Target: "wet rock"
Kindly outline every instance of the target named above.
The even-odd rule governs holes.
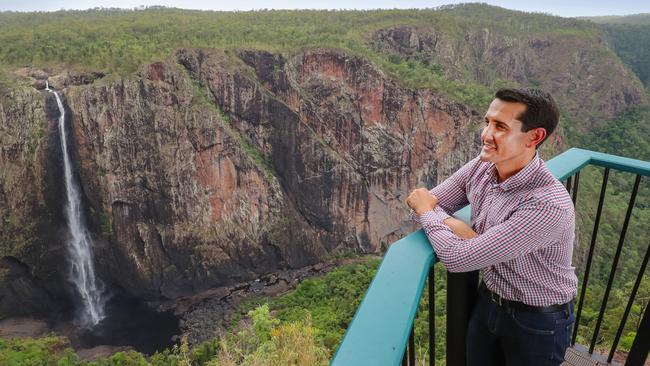
[[[0,338],[35,338],[40,337],[50,332],[51,330],[47,320],[31,317],[13,317],[1,320],[0,321]]]
[[[35,89],[40,90],[42,90],[46,88],[46,81],[44,80],[35,80],[32,85]]]
[[[7,317],[32,314],[46,314],[55,308],[54,302],[48,293],[35,279],[29,272],[27,266],[16,259],[12,257],[0,258],[0,313],[1,317]]]

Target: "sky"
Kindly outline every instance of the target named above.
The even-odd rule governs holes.
[[[149,6],[158,5],[188,9],[219,10],[225,10],[284,9],[355,9],[428,8],[459,2],[452,0],[443,1],[433,0],[426,1],[416,0],[401,0],[397,1],[379,0],[275,0],[271,1],[251,0],[197,0],[191,1],[169,0],[66,0],[0,0],[0,11],[54,11],[64,9],[85,9],[99,7],[133,8],[141,6]],[[547,0],[543,1],[507,0],[482,0],[482,2],[510,9],[532,12],[541,12],[566,17],[608,15],[623,15],[641,13],[650,13],[650,0]]]

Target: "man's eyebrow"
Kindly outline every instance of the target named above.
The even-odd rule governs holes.
[[[495,119],[492,119],[498,124],[505,125],[506,127],[510,127],[509,126],[506,122]],[[484,116],[484,121],[489,121],[489,118],[486,116]]]

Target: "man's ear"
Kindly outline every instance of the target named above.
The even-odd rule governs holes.
[[[526,143],[526,147],[535,147],[539,145],[546,137],[547,134],[545,129],[540,127],[541,128],[535,128],[527,132],[527,133],[529,140],[527,144]]]

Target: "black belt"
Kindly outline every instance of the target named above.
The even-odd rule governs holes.
[[[489,290],[482,280],[479,288],[479,292],[486,294],[488,298],[498,305],[502,307],[507,307],[527,311],[533,312],[546,313],[562,311],[569,311],[569,304],[573,301],[563,304],[555,304],[547,306],[534,306],[526,304],[521,302],[510,300],[505,299],[493,292]]]

